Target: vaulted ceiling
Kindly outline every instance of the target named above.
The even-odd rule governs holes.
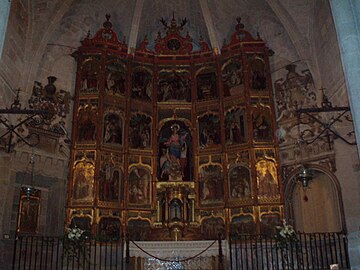
[[[163,29],[159,21],[161,17],[170,19],[174,10],[176,19],[188,18],[187,29],[194,40],[195,46],[201,34],[207,40],[212,47],[216,46],[221,47],[224,39],[228,39],[234,29],[236,17],[241,17],[246,29],[255,35],[258,31],[261,36],[276,53],[280,62],[289,62],[308,57],[311,53],[311,49],[308,45],[311,38],[311,25],[314,14],[314,1],[308,0],[294,0],[290,1],[270,0],[186,0],[182,1],[170,0],[165,1],[155,0],[150,1],[140,0],[109,0],[105,1],[89,0],[67,0],[63,1],[55,0],[50,1],[36,0],[30,2],[33,38],[41,42],[35,44],[41,52],[44,45],[53,44],[76,47],[89,30],[93,33],[101,26],[106,13],[111,14],[114,27],[121,38],[125,36],[128,43],[132,36],[136,36],[137,45],[146,34],[151,42],[156,36],[158,31]]]

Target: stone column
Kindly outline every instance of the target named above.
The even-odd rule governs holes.
[[[340,48],[340,52],[348,91],[349,100],[353,118],[357,144],[359,154],[360,146],[360,1],[356,0],[330,0],[330,3]],[[348,244],[351,269],[360,269],[360,264],[359,254],[360,252],[360,231],[357,231],[348,233]]]
[[[331,8],[340,48],[340,52],[345,76],[352,115],[354,122],[355,133],[357,139],[358,153],[360,153],[360,28],[360,1],[356,0],[348,0],[344,1],[340,0],[330,0]]]
[[[2,50],[4,42],[8,19],[10,7],[10,1],[0,1],[0,57],[1,59]]]

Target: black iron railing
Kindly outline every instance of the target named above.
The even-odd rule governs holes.
[[[347,238],[345,233],[315,233],[311,234],[297,233],[297,241],[284,244],[269,236],[259,235],[239,235],[229,238],[229,257],[223,259],[222,243],[219,239],[219,252],[218,269],[246,270],[265,269],[330,269],[330,265],[337,264],[339,269],[350,269],[347,247]],[[99,269],[106,270],[131,270],[130,259],[129,239],[90,239],[82,246],[69,246],[68,240],[61,237],[27,236],[16,236],[14,247],[13,264],[12,270],[80,270],[95,270]]]
[[[67,238],[59,237],[30,236],[17,236],[15,240],[12,270],[55,270],[59,269],[64,270],[93,270],[97,269],[108,270],[122,270],[126,269],[124,249],[124,243],[123,239],[113,240],[115,239],[89,239],[85,244],[80,246],[72,245]]]
[[[232,270],[283,269],[330,269],[330,265],[338,265],[338,269],[350,269],[347,248],[347,238],[345,233],[311,233],[313,234],[297,233],[297,241],[293,241],[285,244],[280,242],[273,237],[261,235],[237,235],[232,237],[229,242],[230,254],[230,267]]]

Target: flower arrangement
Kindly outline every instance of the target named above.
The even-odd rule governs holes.
[[[74,228],[68,228],[66,229],[67,233],[67,237],[70,241],[74,241],[79,242],[77,241],[82,241],[82,236],[83,236],[85,231],[80,229],[75,226]]]
[[[277,244],[278,248],[283,249],[284,249],[288,248],[289,244],[296,243],[298,240],[296,236],[296,232],[295,231],[291,225],[287,224],[286,220],[284,219],[282,222],[282,226],[276,226],[276,229],[277,231],[274,236],[277,241]]]
[[[67,228],[66,231],[64,242],[64,253],[70,261],[71,260],[75,260],[82,261],[84,258],[86,262],[87,261],[88,261],[89,254],[86,242],[88,240],[88,236],[86,235],[86,231],[79,228],[75,226],[74,228]]]

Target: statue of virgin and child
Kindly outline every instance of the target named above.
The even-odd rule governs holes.
[[[179,124],[176,123],[171,125],[171,134],[168,138],[163,141],[162,146],[160,150],[160,180],[165,181],[183,181],[185,177],[187,165],[188,147],[186,140],[188,133],[186,132],[179,135],[180,128]]]

